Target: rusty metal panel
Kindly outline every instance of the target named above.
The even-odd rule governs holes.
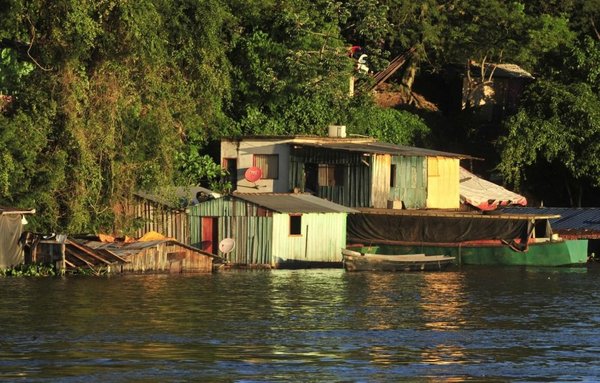
[[[189,233],[190,231],[187,214],[182,210],[170,208],[163,204],[140,197],[136,197],[131,205],[127,206],[127,213],[141,224],[132,234],[136,237],[140,237],[150,231],[156,231],[168,237],[173,238],[185,244],[190,244],[190,240]]]
[[[169,272],[174,269],[179,272],[212,272],[212,257],[175,244],[162,243],[155,246],[144,248],[133,254],[126,256],[125,258],[128,262],[121,265],[121,272]],[[180,259],[176,259],[168,255],[175,253],[181,254]],[[174,266],[173,263],[179,263]]]
[[[371,207],[378,208],[386,208],[390,192],[390,179],[391,157],[390,155],[373,155],[371,163],[372,169],[372,182],[371,203]]]

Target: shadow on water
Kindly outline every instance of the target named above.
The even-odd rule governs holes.
[[[0,355],[0,380],[17,381],[256,381],[447,381],[600,381],[600,300],[597,293],[600,269],[458,267],[442,273],[347,273],[342,270],[314,270],[236,271],[210,275],[146,275],[97,278],[0,279],[1,320]]]

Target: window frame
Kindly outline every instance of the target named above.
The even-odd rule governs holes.
[[[253,155],[253,166],[257,167],[261,169],[262,175],[261,179],[278,180],[279,178],[279,154],[269,153],[258,153]],[[267,172],[262,167],[257,165],[257,157],[274,158],[275,160],[276,167],[274,176],[270,174],[266,174]],[[270,172],[274,170],[266,169]],[[269,164],[269,162],[267,159],[266,163]]]
[[[346,168],[344,165],[336,164],[317,164],[317,181],[319,186],[329,187],[344,186],[346,175]],[[325,179],[328,181],[325,184],[320,182]]]
[[[296,214],[298,213],[294,214],[289,214],[288,236],[293,237],[302,237],[302,214]],[[297,226],[298,232],[292,232],[292,228]],[[297,219],[298,220],[300,220],[294,225],[292,221]]]

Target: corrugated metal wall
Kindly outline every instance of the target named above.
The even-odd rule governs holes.
[[[390,155],[372,155],[371,159],[372,175],[372,183],[371,206],[375,208],[387,208],[387,203],[390,193],[390,179],[391,157]]]
[[[158,203],[139,197],[135,197],[133,203],[127,207],[127,214],[140,221],[141,225],[133,234],[137,239],[150,231],[155,231],[188,245],[190,244],[189,229],[187,214],[182,210],[172,209]]]
[[[427,177],[427,158],[418,156],[393,156],[391,163],[396,165],[396,186],[390,188],[389,199],[392,200],[403,201],[405,208],[425,208],[427,203],[428,178]]]
[[[449,208],[454,209],[459,208],[460,201],[459,178],[459,159],[442,157],[428,157],[427,161],[428,175],[427,179],[428,187],[427,208]]]
[[[273,214],[273,258],[276,263],[288,261],[319,262],[341,262],[341,249],[346,246],[346,213],[313,213],[302,215],[301,229],[303,233],[299,236],[289,236],[289,229],[290,219],[288,214]]]
[[[235,249],[226,256],[228,260],[237,264],[271,264],[273,223],[272,212],[253,204],[244,201],[222,198],[201,203],[188,209],[190,225],[191,246],[202,248],[202,241],[211,239],[202,237],[202,217],[215,217],[217,221],[219,242],[226,238],[233,238],[236,243]]]
[[[225,257],[231,262],[238,264],[272,264],[272,247],[273,217],[254,217],[244,216],[242,217],[222,217],[218,219],[219,233],[219,242],[225,238],[233,238],[236,244],[235,249]]]
[[[364,158],[361,153],[305,147],[293,149],[290,158],[291,161],[289,178],[290,182],[289,189],[299,188],[301,191],[305,191],[305,171],[304,164],[321,164],[342,165],[346,167],[344,185],[342,186],[320,186],[317,192],[317,196],[345,206],[354,207],[370,207],[371,199],[371,168],[363,162]]]

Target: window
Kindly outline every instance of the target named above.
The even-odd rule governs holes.
[[[254,166],[260,168],[262,172],[262,179],[278,179],[278,172],[279,156],[276,154],[254,154]]]
[[[302,234],[301,227],[302,229],[302,219],[301,221],[302,216],[300,215],[290,215],[289,234],[290,235],[298,235],[298,236]]]
[[[391,164],[390,171],[390,187],[396,187],[396,181],[397,183],[396,174],[396,166],[395,164]]]
[[[336,165],[318,164],[318,184],[321,186],[342,186],[344,183],[345,166],[341,165]]]

